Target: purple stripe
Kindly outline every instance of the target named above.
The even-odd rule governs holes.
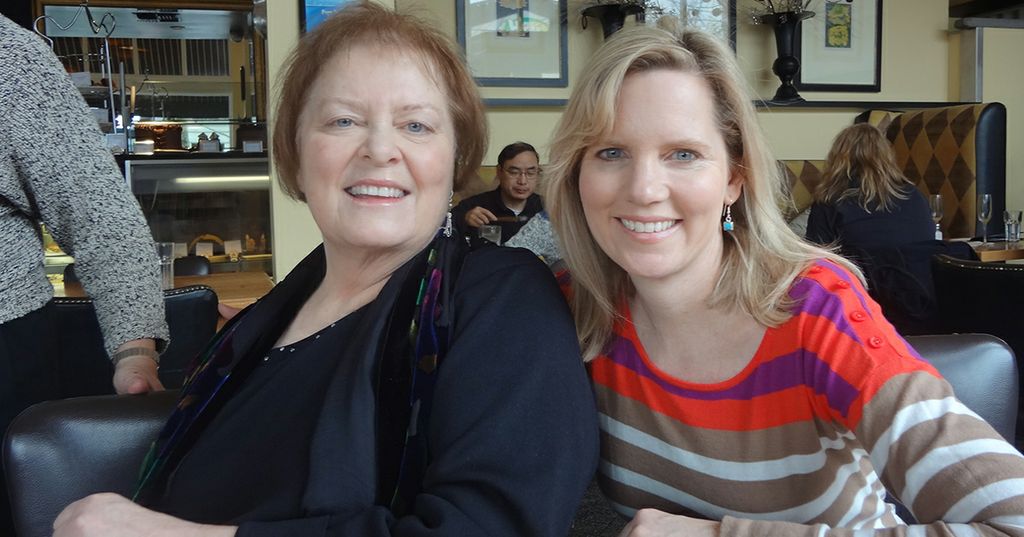
[[[791,289],[790,296],[799,303],[792,314],[797,315],[801,312],[822,317],[830,321],[836,330],[861,344],[862,342],[846,318],[842,302],[839,297],[823,288],[820,282],[802,277]]]
[[[760,365],[736,386],[723,390],[711,392],[686,389],[664,380],[643,362],[637,350],[630,340],[621,336],[616,336],[605,349],[605,354],[614,362],[655,383],[663,390],[671,395],[704,401],[729,400],[748,400],[798,386],[807,386],[816,394],[824,394],[830,407],[845,417],[850,406],[858,395],[858,391],[835,372],[815,354],[802,349],[792,353],[776,357]]]
[[[861,306],[866,312],[870,311],[868,307],[867,299],[859,289],[859,285],[854,285],[860,283],[859,280],[855,282],[851,274],[846,270],[833,263],[821,260],[817,262],[816,265],[828,270],[844,281],[850,284],[850,288],[857,297],[860,302]]]

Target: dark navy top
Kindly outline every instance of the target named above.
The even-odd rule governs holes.
[[[910,186],[908,200],[895,199],[895,206],[888,211],[867,211],[859,204],[859,200],[848,198],[833,204],[814,203],[809,214],[806,237],[809,241],[821,244],[837,242],[844,248],[894,247],[912,243],[934,240],[935,228],[928,202],[919,190]]]
[[[299,511],[309,469],[309,439],[313,434],[329,381],[338,369],[336,348],[345,345],[366,306],[294,344],[267,350],[251,373],[219,411],[171,476],[159,509],[169,514],[192,521],[206,523],[237,523],[249,519],[271,520],[287,518]],[[373,392],[367,378],[366,385],[356,388],[368,392]],[[347,446],[338,446],[340,452]]]

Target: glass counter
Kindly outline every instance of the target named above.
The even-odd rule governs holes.
[[[155,241],[176,243],[176,256],[202,255],[211,260],[213,272],[262,271],[272,276],[269,169],[266,153],[217,153],[159,152],[152,155],[122,155],[125,177],[140,204]]]

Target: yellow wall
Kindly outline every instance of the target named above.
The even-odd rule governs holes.
[[[883,3],[882,93],[845,93],[807,92],[802,95],[809,100],[904,101],[949,101],[950,76],[948,26],[948,0],[900,0]],[[763,126],[779,158],[823,158],[832,137],[858,113],[860,109],[796,109],[775,108],[761,112]],[[492,108],[489,113],[491,136],[485,163],[495,164],[497,152],[506,144],[521,139],[536,145],[546,160],[548,138],[561,113],[561,107]],[[779,83],[770,66],[775,57],[774,39],[769,26],[751,24],[749,16],[752,0],[739,0],[737,12],[737,57],[755,94],[764,99],[770,99]],[[570,88],[481,88],[484,98],[566,98],[586,59],[601,43],[600,25],[593,22],[586,31],[581,28],[578,2],[570,2],[568,27]],[[455,37],[455,2],[431,0],[395,0],[397,8],[415,12],[435,22],[439,28]]]
[[[983,100],[987,102],[994,101],[1002,102],[1007,108],[1007,172],[1006,179],[1007,201],[1006,206],[1010,209],[1024,209],[1024,152],[1021,147],[1024,142],[1024,116],[1021,112],[1024,108],[1024,70],[1022,70],[1021,53],[1024,49],[1024,30],[987,28],[982,30],[984,67],[982,80]]]

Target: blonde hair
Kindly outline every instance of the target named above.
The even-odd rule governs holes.
[[[894,207],[897,199],[908,199],[913,184],[899,169],[892,145],[880,130],[873,125],[862,123],[846,127],[835,137],[824,166],[822,181],[815,190],[815,201],[822,203],[835,203],[848,198],[853,198],[867,211],[887,211]]]
[[[399,13],[365,0],[340,9],[302,37],[287,59],[277,104],[277,117],[272,140],[274,161],[282,190],[295,200],[306,201],[298,183],[299,151],[297,143],[298,120],[311,89],[328,59],[361,45],[375,45],[385,49],[405,52],[421,59],[426,72],[434,75],[444,88],[455,131],[456,155],[453,183],[454,190],[458,191],[475,178],[487,146],[488,136],[486,116],[475,82],[461,55],[448,36],[429,23],[407,14]]]
[[[778,205],[785,196],[782,178],[757,123],[755,110],[731,51],[712,35],[694,29],[683,32],[643,27],[620,31],[602,45],[582,72],[554,134],[544,200],[562,245],[573,280],[570,302],[585,360],[595,357],[610,338],[616,315],[615,305],[631,291],[627,274],[600,249],[587,227],[579,192],[580,163],[586,149],[613,128],[616,100],[625,77],[638,72],[665,69],[697,74],[711,87],[715,107],[714,114],[729,154],[732,173],[745,177],[742,194],[731,207],[736,230],[724,234],[732,240],[724,240],[722,268],[709,302],[709,307],[740,308],[765,326],[777,326],[789,318],[793,302],[788,293],[794,279],[813,261],[824,258],[840,264],[860,277],[860,270],[841,257],[803,241],[787,227]]]

